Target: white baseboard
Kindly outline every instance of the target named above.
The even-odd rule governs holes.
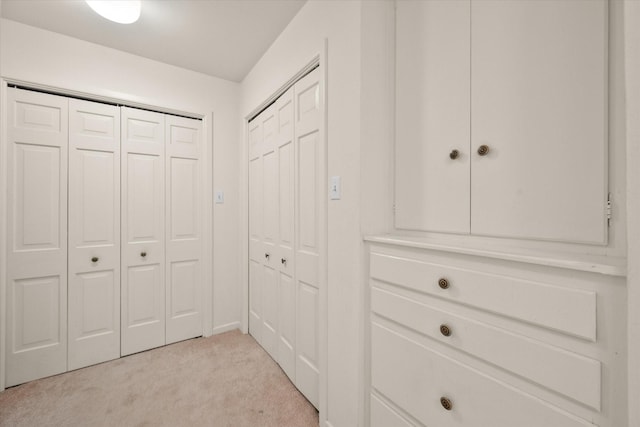
[[[333,427],[333,426],[327,419],[325,422],[325,427]]]
[[[236,329],[240,329],[241,325],[239,321],[235,321],[237,322],[233,322],[218,326],[214,327],[212,330],[212,335],[215,335],[230,331]]]

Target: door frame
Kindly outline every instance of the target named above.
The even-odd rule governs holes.
[[[143,102],[135,102],[78,91],[72,89],[50,86],[34,82],[4,77],[0,77],[0,213],[0,250],[0,387],[0,393],[5,389],[6,341],[7,337],[6,322],[6,308],[7,284],[6,280],[7,246],[7,238],[8,226],[5,213],[7,206],[7,125],[7,89],[9,85],[15,85],[28,89],[52,93],[63,96],[74,97],[96,102],[115,104],[193,118],[202,120],[203,131],[202,152],[202,158],[205,164],[200,173],[199,179],[203,183],[200,196],[202,197],[202,233],[203,237],[202,248],[203,269],[202,274],[202,291],[204,296],[202,335],[206,337],[213,334],[213,297],[214,293],[213,272],[213,230],[214,219],[213,198],[213,142],[214,112],[198,112],[178,110]]]
[[[320,91],[322,106],[321,112],[320,141],[322,145],[320,155],[323,165],[320,172],[322,182],[325,182],[327,192],[321,192],[320,208],[319,213],[321,226],[320,237],[321,258],[319,262],[319,348],[319,414],[320,426],[327,420],[328,360],[328,244],[328,144],[327,131],[328,103],[327,76],[328,40],[323,38],[320,46],[316,51],[315,55],[266,99],[254,108],[243,117],[242,131],[243,132],[239,163],[241,174],[240,196],[241,206],[240,237],[241,241],[240,268],[240,276],[242,291],[241,331],[246,334],[249,332],[249,177],[248,163],[249,131],[249,121],[272,103],[304,76],[317,67],[319,71]]]

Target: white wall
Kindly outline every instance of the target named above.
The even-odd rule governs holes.
[[[230,159],[237,158],[239,136],[237,124],[240,120],[238,105],[240,89],[239,84],[176,67],[8,20],[2,18],[0,35],[2,58],[0,73],[4,78],[15,79],[47,86],[135,103],[203,115],[209,128],[207,138],[210,156],[213,141],[213,188],[225,191],[225,204],[214,205],[213,236],[213,320],[205,319],[213,333],[240,326],[240,294],[238,285],[239,265],[236,254],[238,246],[238,173]],[[211,268],[210,261],[204,267]]]
[[[360,35],[361,1],[321,1],[309,0],[242,82],[241,113],[246,115],[275,92],[318,53],[326,37],[328,45],[327,72],[328,108],[327,127],[328,149],[328,176],[340,175],[342,179],[342,199],[328,203],[328,376],[328,396],[326,418],[334,427],[350,427],[358,425],[360,406],[359,396],[361,324],[361,305],[360,294],[362,286],[360,216],[360,92],[361,88]],[[247,157],[241,157],[239,162],[245,162]]]

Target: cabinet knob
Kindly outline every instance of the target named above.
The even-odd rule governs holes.
[[[147,253],[144,251],[140,253],[140,256],[144,258],[145,256],[146,258]]]
[[[453,405],[450,399],[446,397],[441,397],[440,400],[440,402],[443,408],[448,411],[452,410],[453,406]]]
[[[451,330],[447,325],[443,324],[441,325],[440,326],[440,331],[443,336],[448,337],[451,335]]]
[[[449,283],[447,279],[445,278],[441,278],[438,280],[438,284],[441,289],[448,289],[449,287]]]
[[[450,159],[454,160],[458,158],[459,156],[459,151],[457,149],[453,149],[450,153],[449,155]]]
[[[281,258],[281,263],[286,266],[287,262],[287,259],[283,258]]]
[[[269,253],[265,253],[265,257],[268,261],[270,257],[270,254]]]
[[[488,146],[486,145],[481,145],[478,149],[477,151],[480,156],[484,156],[488,154],[489,152],[490,151]]]
[[[92,263],[95,263],[99,261],[99,258],[97,257],[92,257],[91,259]]]

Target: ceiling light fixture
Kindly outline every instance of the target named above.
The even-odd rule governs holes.
[[[118,23],[124,24],[128,24],[136,22],[140,16],[141,8],[141,0],[85,0],[88,5],[97,13],[105,18]]]

